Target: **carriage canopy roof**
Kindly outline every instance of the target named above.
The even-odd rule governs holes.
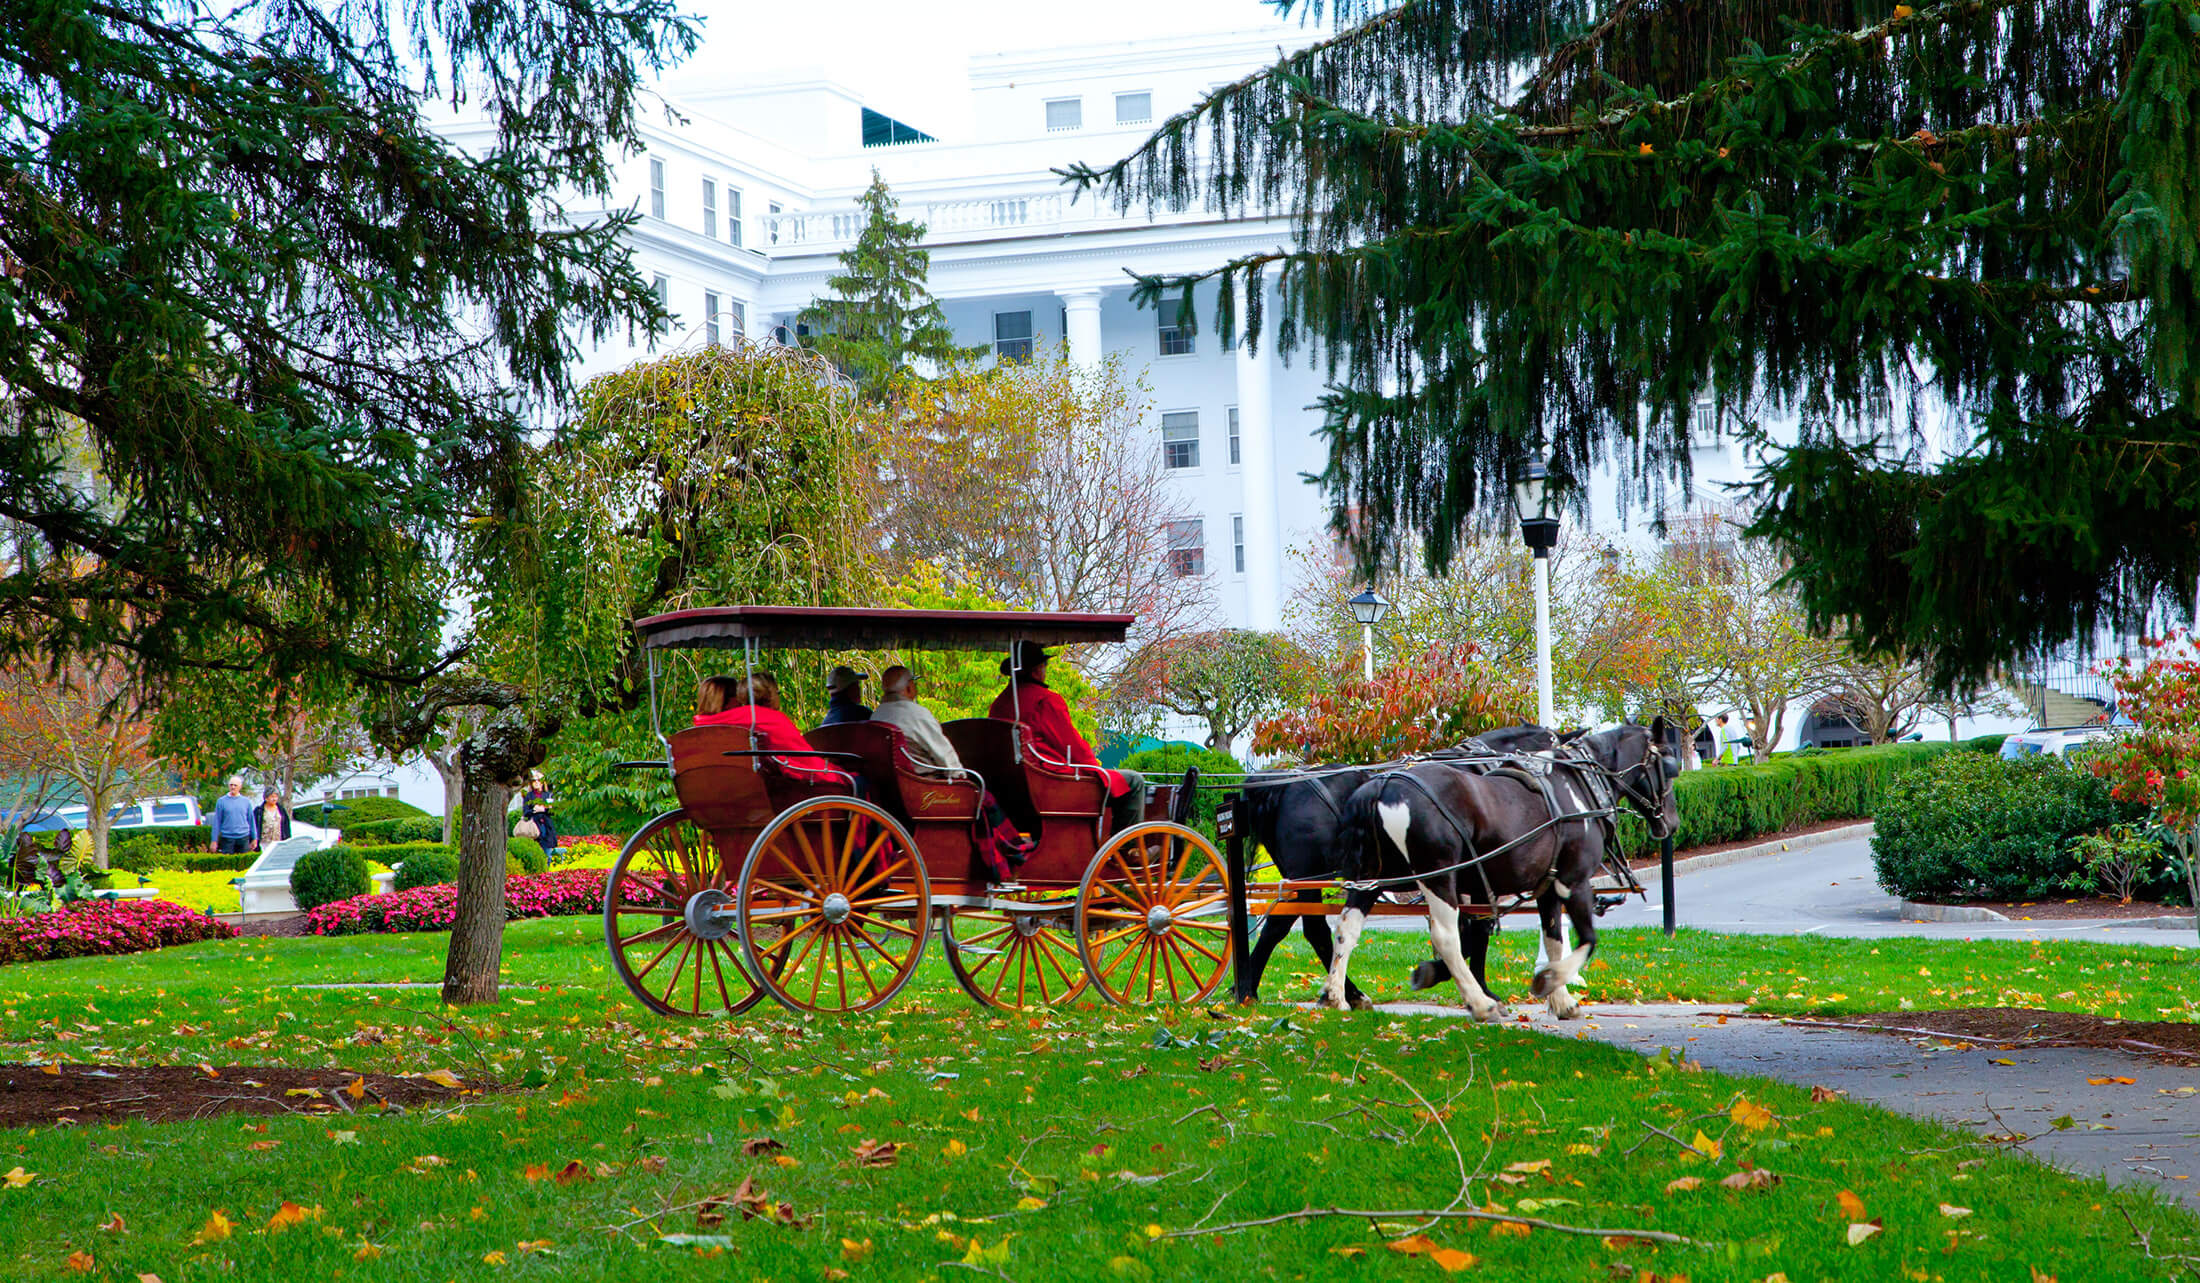
[[[920,650],[1008,650],[1015,641],[1026,640],[1046,646],[1123,642],[1136,616],[1095,613],[841,608],[750,605],[698,608],[643,618],[634,625],[644,649],[738,648],[746,641],[783,649],[826,650],[904,648]]]

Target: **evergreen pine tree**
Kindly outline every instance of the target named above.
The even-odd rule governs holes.
[[[1296,244],[1218,266],[1218,329],[1321,352],[1332,520],[1371,567],[1418,547],[1438,570],[1470,530],[1504,521],[1506,483],[1525,454],[1548,450],[1563,478],[1613,464],[1630,495],[1653,504],[1689,474],[1688,412],[1703,394],[1729,419],[1795,418],[1803,436],[1760,474],[1756,526],[1791,559],[1810,621],[1883,650],[1933,654],[1940,682],[1977,682],[2014,653],[2051,646],[2192,595],[2200,565],[2200,0],[1604,0],[1331,0],[1338,33],[1205,98],[1115,165],[1066,169],[1065,179],[1129,205],[1289,211]],[[1916,447],[1943,412],[1974,439],[1939,463]],[[1190,288],[1179,278],[1141,281],[1145,302]],[[1262,317],[1263,283],[1274,284],[1279,317]],[[1319,18],[1322,0],[1281,0]]]
[[[809,343],[826,356],[869,397],[882,395],[891,377],[919,358],[941,365],[976,357],[985,348],[957,346],[938,302],[928,291],[929,253],[921,247],[925,226],[897,218],[897,201],[874,168],[873,181],[858,202],[866,220],[854,243],[839,257],[844,271],[827,282],[832,295],[816,300],[798,319],[810,332]]]

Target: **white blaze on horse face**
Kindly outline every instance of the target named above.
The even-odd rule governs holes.
[[[1364,926],[1367,915],[1357,908],[1347,907],[1341,916],[1337,935],[1334,941],[1331,967],[1322,991],[1322,1004],[1340,1010],[1348,1009],[1346,982],[1349,959]]]
[[[1501,1006],[1477,984],[1462,952],[1458,908],[1444,899],[1424,881],[1419,886],[1426,900],[1432,945],[1439,958],[1444,961],[1457,984],[1463,1001],[1476,1021],[1487,1021],[1501,1013]]]
[[[1408,806],[1402,802],[1386,802],[1378,802],[1376,809],[1384,831],[1396,848],[1401,858],[1411,862],[1407,843],[1411,814]]]

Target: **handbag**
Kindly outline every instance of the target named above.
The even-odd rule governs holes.
[[[538,824],[530,818],[522,818],[513,829],[512,836],[535,840],[540,838],[540,829]]]

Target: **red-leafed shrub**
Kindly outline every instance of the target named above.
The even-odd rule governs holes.
[[[214,939],[229,939],[238,935],[237,928],[167,901],[151,899],[119,901],[84,901],[69,904],[58,910],[19,918],[0,919],[0,964],[76,957],[126,954]]]
[[[438,884],[382,895],[361,895],[323,905],[308,913],[311,932],[322,935],[449,930],[456,916],[457,887],[450,884]],[[513,919],[595,914],[601,910],[606,874],[600,869],[578,869],[509,877],[506,887],[506,918]]]
[[[1528,720],[1533,705],[1525,693],[1509,686],[1478,659],[1474,646],[1431,647],[1419,656],[1379,672],[1373,681],[1364,680],[1350,664],[1332,676],[1329,693],[1314,696],[1304,707],[1261,723],[1255,732],[1255,751],[1266,754],[1285,754],[1306,762],[1357,763],[1386,761],[1405,754],[1454,745],[1475,733]]]

